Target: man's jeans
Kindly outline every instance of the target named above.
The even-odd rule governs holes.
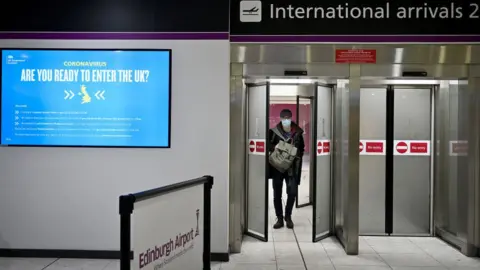
[[[278,218],[283,218],[282,194],[283,182],[285,181],[287,189],[287,200],[285,210],[285,217],[291,217],[293,208],[295,201],[297,190],[297,186],[296,182],[293,177],[290,176],[286,173],[283,174],[277,171],[273,173],[273,181],[274,199],[273,199],[275,211]]]

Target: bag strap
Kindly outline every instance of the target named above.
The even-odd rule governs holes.
[[[289,144],[293,144],[294,142],[293,137],[297,135],[296,134],[288,139],[284,137],[282,133],[279,131],[278,127],[276,127],[272,129],[273,132],[281,138],[284,139],[282,140]],[[290,143],[288,142],[291,141]]]

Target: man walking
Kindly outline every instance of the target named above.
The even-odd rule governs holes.
[[[273,180],[274,200],[274,206],[277,218],[277,222],[273,225],[274,229],[278,229],[284,227],[284,219],[288,228],[292,229],[294,225],[291,217],[294,204],[297,193],[297,188],[300,183],[302,158],[304,153],[305,147],[303,136],[304,131],[294,122],[292,120],[292,112],[287,109],[283,109],[280,114],[281,122],[277,124],[277,126],[269,130],[270,152],[271,154],[277,145],[281,140],[293,145],[293,146],[297,148],[297,157],[294,161],[289,169],[282,173],[270,165],[270,172]],[[286,182],[287,201],[285,209],[285,215],[283,215],[282,196],[283,182]]]

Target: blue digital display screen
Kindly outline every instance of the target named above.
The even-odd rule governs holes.
[[[6,145],[39,146],[80,146],[103,147],[170,147],[171,50],[127,50],[123,51],[103,50],[2,50],[1,87],[1,144]]]

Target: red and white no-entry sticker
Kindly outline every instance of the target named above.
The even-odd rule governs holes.
[[[265,141],[264,139],[249,139],[248,150],[249,148],[249,154],[258,155],[265,155],[266,148]]]
[[[249,145],[249,149],[250,153],[256,152],[255,151],[255,141],[251,140],[250,139]]]
[[[394,140],[394,144],[395,148],[394,151],[394,155],[401,156],[430,156],[430,141],[424,140]]]
[[[402,141],[398,142],[395,146],[397,152],[401,154],[405,154],[408,150],[408,146],[406,142]]]
[[[359,152],[362,153],[364,149],[364,146],[362,142],[360,140],[359,145]]]
[[[385,155],[385,140],[361,140],[359,144],[359,154],[362,155]]]
[[[330,155],[330,140],[324,139],[322,140],[317,140],[317,156],[325,156]]]
[[[451,156],[467,156],[468,154],[468,141],[450,141],[449,148],[449,152]]]

